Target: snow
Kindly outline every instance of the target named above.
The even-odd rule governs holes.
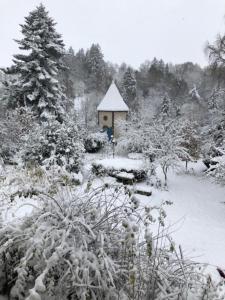
[[[144,168],[144,164],[143,160],[138,159],[136,160],[130,159],[128,158],[119,157],[111,159],[106,158],[101,160],[96,160],[96,164],[99,165],[101,165],[106,168],[109,168],[121,170],[123,169],[127,171],[137,170],[137,171]]]
[[[82,105],[86,100],[86,98],[84,97],[76,97],[74,100],[74,107],[75,111],[79,111],[77,112],[81,111],[82,107]]]
[[[119,91],[114,82],[113,81],[107,92],[105,96],[97,108],[98,111],[129,111],[129,109],[128,107],[121,96]]]
[[[167,208],[168,220],[171,224],[183,217],[183,225],[173,234],[176,239],[177,243],[181,244],[184,249],[199,262],[207,263],[225,268],[225,259],[224,255],[225,243],[225,202],[225,189],[212,183],[206,179],[202,179],[189,175],[175,176],[171,179],[170,186],[169,197],[175,204]]]
[[[134,179],[134,175],[131,173],[123,172],[121,172],[117,174],[117,177],[127,179],[132,179],[130,180]]]
[[[173,173],[169,174],[169,187],[168,191],[162,191],[154,189],[152,196],[148,197],[140,195],[137,196],[144,205],[151,203],[153,205],[160,205],[162,201],[168,200],[173,202],[173,204],[165,207],[167,215],[166,220],[166,225],[168,229],[175,241],[176,245],[181,245],[185,256],[197,262],[209,264],[211,273],[215,276],[217,276],[216,266],[225,269],[225,255],[224,257],[225,241],[225,188],[212,182],[209,178],[204,177],[198,173],[205,167],[201,164],[196,164],[196,168],[191,168],[192,173],[186,174],[179,174]]]
[[[139,184],[137,184],[135,188],[136,191],[144,192],[151,193],[152,191],[152,187],[147,185]]]
[[[129,153],[128,156],[128,158],[133,159],[143,159],[144,155],[141,153]]]
[[[31,215],[33,211],[34,208],[36,208],[40,207],[40,203],[36,203],[38,202],[33,199],[30,199],[27,201],[24,200],[24,198],[18,198],[18,196],[14,202],[13,200],[13,205],[8,205],[10,204],[5,205],[1,205],[1,209],[0,211],[2,215],[2,220],[4,224],[6,224],[12,221],[17,220],[19,221],[20,220],[27,216]]]
[[[217,274],[216,268],[225,269],[225,258],[224,254],[225,244],[225,187],[216,184],[209,178],[204,176],[202,172],[205,168],[204,163],[189,163],[189,173],[182,172],[178,173],[171,171],[168,177],[168,190],[159,190],[147,185],[144,183],[140,183],[134,186],[139,190],[147,190],[152,191],[152,195],[149,197],[142,195],[135,195],[142,205],[150,204],[152,206],[159,205],[166,200],[173,201],[172,205],[164,206],[167,214],[166,225],[174,240],[177,246],[181,245],[185,257],[192,259],[197,262],[206,263],[211,267],[210,271],[216,278]],[[26,206],[26,200],[21,198],[17,198],[10,207],[2,205],[1,209],[2,215],[3,223],[7,223],[15,219],[21,220],[24,216],[30,215],[35,206],[41,205],[30,198]],[[144,163],[142,159],[131,159],[122,157],[99,159],[94,161],[108,168],[131,170],[138,170],[143,167]],[[89,178],[91,162],[98,157],[100,158],[102,154],[86,155],[85,163],[86,173],[83,174],[86,179]],[[115,179],[110,177],[95,178],[95,187],[100,186],[105,183],[115,184]]]

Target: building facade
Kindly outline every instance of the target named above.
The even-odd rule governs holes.
[[[100,103],[97,108],[98,114],[98,123],[101,128],[107,130],[108,136],[112,135],[116,138],[119,136],[120,132],[119,128],[119,124],[121,120],[126,120],[129,109],[125,102],[124,101],[115,83],[113,81],[107,92],[105,96]]]

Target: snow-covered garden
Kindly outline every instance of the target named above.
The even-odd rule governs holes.
[[[54,19],[50,18],[45,6],[41,4],[28,14],[21,28],[23,37],[17,42],[25,54],[14,55],[13,66],[3,69],[0,91],[0,299],[23,300],[176,300],[225,300],[225,127],[224,123],[225,83],[217,82],[217,75],[190,63],[174,66],[155,59],[150,64],[145,63],[136,71],[125,65],[118,66],[105,62],[99,44],[94,44],[86,52],[82,49],[75,54],[73,49],[65,50],[61,35],[56,32]],[[224,63],[219,53],[224,53],[224,43],[218,39],[217,44],[206,47],[212,60],[218,64]],[[201,78],[200,93],[193,79]],[[214,89],[215,81],[219,84],[219,88]]]
[[[144,296],[145,282],[138,270],[143,262],[136,258],[137,253],[144,255],[145,243],[153,252],[150,257],[157,256],[157,267],[165,269],[167,273],[161,275],[162,285],[157,286],[155,293],[160,300],[167,294],[178,295],[181,291],[189,294],[190,299],[197,299],[205,292],[215,297],[220,294],[222,299],[222,289],[215,287],[222,281],[217,269],[225,264],[223,252],[225,244],[222,238],[225,233],[224,209],[225,189],[216,184],[204,174],[206,168],[202,162],[191,163],[187,171],[184,163],[169,173],[167,186],[153,184],[148,177],[137,180],[129,175],[147,170],[146,159],[129,155],[134,158],[117,157],[113,158],[111,154],[103,152],[95,154],[86,154],[83,159],[83,163],[76,181],[70,176],[58,173],[57,169],[47,170],[41,167],[27,170],[12,166],[1,168],[0,194],[2,199],[1,210],[1,241],[5,246],[0,250],[3,255],[1,264],[9,264],[7,277],[13,279],[9,266],[14,265],[19,276],[11,292],[12,297],[19,295],[23,297],[25,288],[30,286],[30,299],[38,299],[39,295],[48,295],[63,297],[65,290],[64,284],[76,287],[76,296],[81,299],[87,292],[96,297],[100,297],[94,286],[95,281],[110,289],[103,291],[112,297],[116,295],[122,299],[126,299],[126,289],[130,286],[142,285],[139,296]],[[124,286],[120,293],[114,286],[117,272],[121,273],[119,265],[115,263],[123,252],[123,238],[128,254],[130,246],[132,251],[127,258],[124,276],[135,276],[134,282]],[[164,280],[169,280],[168,285],[177,286],[177,292],[165,291]],[[162,169],[157,167],[158,184],[165,181]],[[179,282],[185,276],[187,283],[194,288],[189,291]],[[168,256],[169,261],[174,261],[174,267],[165,266],[164,255]],[[3,267],[1,278],[2,289],[6,279]],[[176,275],[175,269],[182,265],[185,270]],[[126,182],[119,180],[122,172],[123,177],[134,180]],[[101,172],[95,173],[96,164],[101,166]],[[172,283],[171,276],[177,276],[177,283]],[[141,272],[152,267],[149,262]],[[35,264],[39,269],[29,274]],[[212,282],[206,289],[208,277]],[[95,269],[96,275],[90,275]],[[54,272],[59,275],[57,280]],[[104,281],[110,274],[109,280]],[[17,261],[21,255],[21,262]],[[131,293],[130,297],[137,297]],[[36,284],[31,284],[34,279]],[[122,285],[118,282],[121,290]]]

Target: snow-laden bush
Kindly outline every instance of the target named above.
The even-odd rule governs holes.
[[[84,140],[84,145],[86,152],[93,153],[95,153],[102,149],[108,141],[108,138],[106,132],[98,132],[94,133],[91,133],[86,136]]]
[[[167,177],[168,169],[177,166],[179,162],[185,160],[187,161],[192,159],[190,155],[196,154],[194,150],[193,139],[190,138],[191,134],[186,122],[185,127],[182,121],[167,119],[152,119],[151,121],[139,118],[135,114],[129,119],[131,120],[126,121],[121,124],[122,134],[118,141],[117,149],[121,150],[122,149],[126,152],[134,151],[143,153],[144,157],[149,161],[149,166],[153,163],[159,164],[161,166],[165,180],[165,186],[167,186]]]
[[[83,178],[81,172],[77,173],[72,173],[68,172],[65,168],[56,165],[49,170],[42,166],[31,166],[28,168],[21,168],[20,166],[14,167],[12,173],[12,169],[5,168],[3,165],[1,168],[1,160],[0,163],[0,197],[2,206],[4,205],[8,208],[15,205],[16,202],[26,202],[32,198],[33,199],[38,201],[40,194],[48,194],[53,196],[57,193],[60,188],[66,186],[72,189],[76,188],[76,186],[82,184]]]
[[[10,290],[12,299],[40,299],[40,295],[47,294],[56,299],[117,299],[125,292],[136,245],[135,236],[138,228],[131,219],[132,211],[136,206],[135,202],[129,206],[128,199],[123,190],[118,189],[104,198],[105,192],[104,187],[86,194],[73,196],[65,194],[63,199],[44,198],[43,204],[36,208],[35,213],[16,226],[12,224],[0,229],[0,241],[1,273],[5,274],[1,280],[5,280],[4,288]],[[119,198],[121,202],[117,203]]]
[[[217,288],[212,282],[207,282],[206,278],[196,272],[195,265],[185,259],[177,252],[172,241],[168,238],[168,247],[162,246],[166,244],[162,237],[166,237],[164,225],[165,211],[161,208],[157,208],[158,214],[153,214],[159,220],[158,235],[154,236],[150,227],[154,220],[152,214],[154,207],[147,206],[141,209],[138,199],[127,190],[119,186],[110,187],[106,185],[81,193],[77,192],[73,194],[61,190],[60,197],[44,197],[39,199],[39,206],[35,208],[32,215],[17,223],[13,222],[3,226],[0,222],[0,293],[10,294],[11,300],[20,299],[33,300],[48,299],[57,300],[72,299],[76,300],[101,299],[112,299],[126,300],[151,299],[155,300],[168,299],[172,300],[181,299],[190,299],[194,300],[205,299],[222,299],[216,296]]]
[[[206,173],[208,176],[212,176],[215,180],[216,182],[224,185],[225,183],[225,148],[224,146],[220,147],[216,147],[215,145],[211,145],[204,154],[205,157],[203,161],[207,168]]]
[[[28,136],[25,142],[25,146],[22,152],[22,158],[23,162],[27,165],[43,165],[50,169],[52,166],[57,165],[61,167],[65,167],[68,172],[79,172],[82,161],[82,157],[84,150],[82,139],[81,139],[77,125],[70,123],[64,123],[60,124],[57,120],[50,123],[37,126],[36,130],[32,131]]]
[[[117,140],[117,152],[122,154],[125,153],[132,153],[130,152],[142,153],[145,142],[145,138],[144,137],[145,135],[144,130],[145,126],[143,121],[142,119],[141,121],[139,116],[135,114],[131,114],[130,119],[125,121],[121,120],[117,124],[118,127],[120,132],[120,136]]]
[[[35,119],[33,113],[29,109],[23,108],[18,108],[18,109],[6,111],[0,115],[0,155],[5,163],[15,163],[15,154],[20,150],[23,145],[23,138],[31,129],[35,124]]]
[[[206,170],[207,175],[214,177],[217,182],[223,184],[224,186],[225,182],[225,155],[221,155],[223,156],[215,157],[211,158],[209,161],[209,167],[207,171]]]

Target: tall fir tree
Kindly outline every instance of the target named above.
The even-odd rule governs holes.
[[[103,58],[103,54],[99,45],[97,44],[92,44],[91,48],[87,51],[86,55],[87,67],[89,72],[88,87],[89,90],[95,89],[99,92],[104,91],[105,87],[106,70],[106,66]]]
[[[65,99],[63,92],[58,79],[59,71],[62,67],[61,59],[64,53],[64,44],[60,34],[56,33],[55,26],[56,24],[52,18],[50,18],[44,6],[41,4],[26,17],[25,18],[25,24],[21,25],[23,37],[21,40],[15,40],[19,45],[19,49],[27,51],[27,54],[19,54],[15,55],[13,60],[14,64],[11,68],[6,69],[5,72],[9,74],[15,74],[16,79],[11,85],[12,90],[14,91],[11,97],[11,106],[30,106],[35,113],[44,121],[56,118],[62,120],[63,111],[63,103]]]
[[[135,102],[137,94],[136,80],[134,72],[131,67],[128,67],[123,77],[123,96],[128,105],[131,109],[134,108],[136,103]]]

